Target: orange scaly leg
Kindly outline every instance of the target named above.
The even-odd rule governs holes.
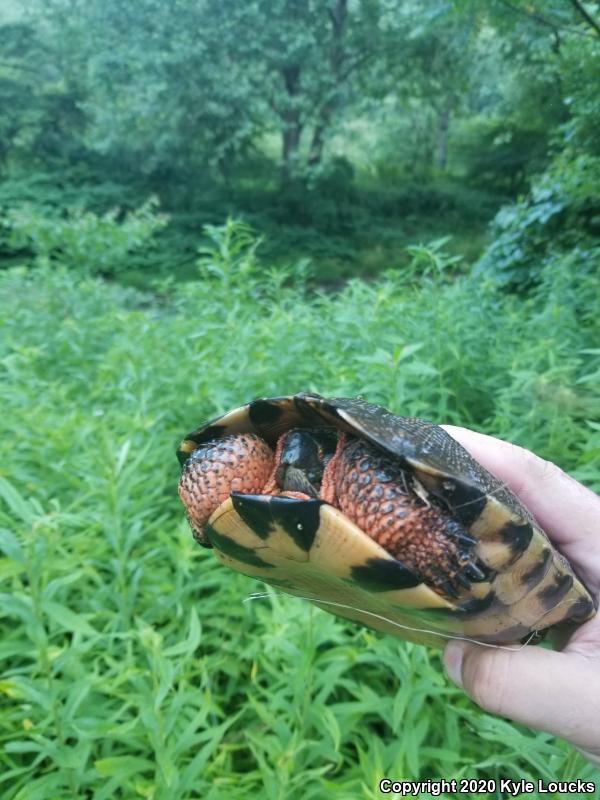
[[[286,434],[282,434],[277,441],[272,470],[266,483],[261,493],[267,495],[281,495],[281,490],[276,481],[276,474],[280,463],[283,447],[285,442]]]
[[[336,474],[341,455],[346,443],[346,433],[339,433],[335,453],[327,465],[323,473],[319,498],[330,505],[337,507]]]

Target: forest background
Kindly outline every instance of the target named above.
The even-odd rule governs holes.
[[[263,601],[242,602],[262,584],[226,572],[192,541],[176,497],[176,443],[190,428],[251,398],[306,390],[367,397],[403,414],[461,424],[509,439],[552,459],[598,492],[600,481],[600,3],[580,0],[248,0],[5,0],[0,11],[0,448],[0,698],[0,797],[12,800],[60,798],[377,798],[379,778],[600,779],[599,773],[563,742],[482,713],[444,678],[438,653],[363,631],[273,591]]]

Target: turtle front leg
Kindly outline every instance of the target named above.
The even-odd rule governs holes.
[[[421,497],[422,487],[414,487],[412,476],[374,446],[360,440],[346,438],[342,434],[335,455],[325,471],[320,497],[338,508],[391,555],[414,572],[437,592],[450,597],[458,597],[461,589],[469,589],[471,582],[485,579],[486,575],[474,553],[475,540],[467,534],[463,527],[446,512],[429,499]]]

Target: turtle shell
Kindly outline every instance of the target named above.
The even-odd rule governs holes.
[[[315,394],[302,393],[292,396],[257,399],[214,420],[185,436],[177,452],[182,465],[202,443],[237,433],[254,433],[274,447],[280,435],[293,428],[335,428],[363,439],[390,456],[458,520],[475,542],[474,550],[486,574],[460,591],[455,599],[441,596],[337,509],[321,500],[233,493],[211,516],[204,530],[219,560],[229,567],[287,592],[308,599],[327,611],[411,641],[442,646],[447,638],[460,637],[491,644],[521,642],[558,623],[581,623],[595,614],[595,603],[585,587],[515,495],[469,455],[465,449],[440,427],[422,419],[401,417],[359,398],[324,398]]]

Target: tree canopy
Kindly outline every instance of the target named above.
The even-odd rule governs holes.
[[[6,206],[35,198],[56,207],[55,187],[63,187],[62,204],[105,212],[116,204],[131,210],[155,194],[167,212],[196,215],[202,222],[215,222],[231,211],[261,221],[270,232],[281,224],[324,231],[328,239],[362,229],[383,230],[397,214],[405,221],[422,215],[459,214],[482,224],[503,204],[528,190],[546,168],[555,171],[596,157],[600,144],[598,74],[600,15],[597,4],[575,0],[497,0],[484,4],[470,0],[438,0],[425,4],[412,0],[252,0],[244,4],[236,0],[136,0],[31,0],[0,13],[0,97],[4,111],[0,123],[0,204]]]

